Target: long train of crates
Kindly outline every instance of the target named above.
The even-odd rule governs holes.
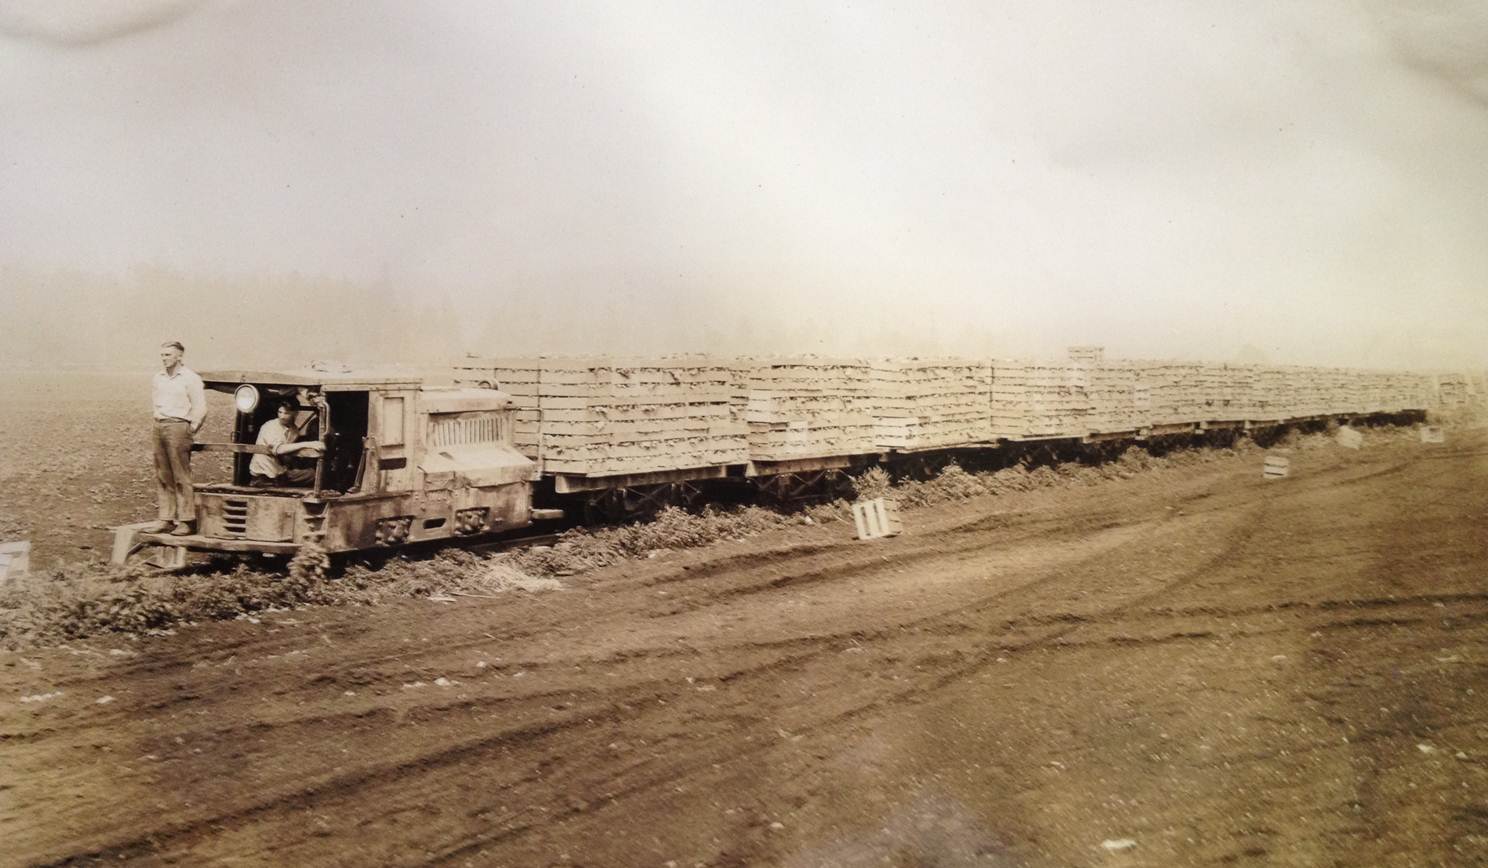
[[[862,456],[987,447],[1023,441],[1135,439],[1224,428],[1257,428],[1325,418],[1343,419],[1444,409],[1488,400],[1488,381],[1477,375],[1155,360],[1106,360],[1100,348],[1078,347],[1064,360],[679,355],[655,357],[467,357],[454,364],[453,377],[458,385],[500,388],[517,403],[516,444],[562,492],[734,475],[756,476],[815,468],[845,467]]]

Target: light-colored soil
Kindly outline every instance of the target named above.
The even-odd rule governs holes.
[[[731,865],[1459,865],[1488,863],[1488,437],[1480,430],[1437,448],[1408,443],[1296,452],[1288,480],[1262,481],[1256,455],[1090,487],[1033,492],[908,513],[903,537],[862,544],[842,526],[797,529],[565,579],[565,590],[362,609],[310,609],[185,629],[170,637],[97,640],[62,649],[0,654],[0,834],[7,860],[22,864],[133,860],[174,864]]]
[[[150,370],[128,373],[0,371],[0,541],[25,540],[30,541],[32,568],[108,559],[114,526],[155,518],[156,493],[151,444]],[[207,395],[210,411],[203,439],[228,439],[232,416],[229,397],[212,391]],[[199,480],[226,478],[226,460],[198,453],[191,462]]]

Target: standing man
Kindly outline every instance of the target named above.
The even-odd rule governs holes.
[[[196,520],[194,498],[190,469],[190,456],[193,436],[201,427],[207,413],[202,379],[183,364],[184,347],[178,340],[162,343],[160,353],[163,369],[155,374],[152,383],[154,460],[157,478],[159,521],[144,530],[151,533],[169,532],[177,536],[191,535]]]

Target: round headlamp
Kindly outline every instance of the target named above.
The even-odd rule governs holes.
[[[245,384],[238,387],[234,393],[234,402],[237,410],[242,413],[251,413],[258,405],[260,398],[259,390],[251,384]]]

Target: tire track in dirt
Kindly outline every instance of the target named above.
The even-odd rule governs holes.
[[[43,866],[73,865],[86,860],[129,860],[160,854],[164,848],[191,840],[210,830],[258,818],[271,811],[288,805],[311,807],[319,800],[331,795],[365,787],[373,783],[397,781],[411,772],[432,766],[453,764],[503,745],[536,738],[582,724],[594,717],[574,715],[557,721],[546,721],[466,742],[390,765],[378,766],[340,775],[290,791],[255,800],[237,809],[189,821],[165,824],[142,834],[106,842],[37,864]]]
[[[1049,528],[1056,529],[1055,539],[1080,539],[1095,531],[1146,524],[1150,518],[1171,518],[1165,514],[1171,505],[1155,503],[1140,520],[1122,522],[1112,513],[1076,516],[1073,522],[1070,516],[1051,516],[1040,520],[1035,528],[1021,528],[1009,538],[986,539],[954,546],[936,545],[914,548],[875,556],[871,553],[850,561],[842,561],[801,572],[778,574],[756,584],[746,584],[694,600],[677,601],[665,615],[677,614],[743,595],[789,589],[797,590],[806,585],[846,579],[858,580],[908,565],[929,566],[927,559],[979,553],[1025,541],[1050,542]],[[1189,504],[1214,498],[1212,490],[1192,493],[1177,502],[1183,505],[1182,513],[1188,517],[1258,505],[1273,505],[1278,496],[1284,497],[1294,492],[1274,492],[1261,483],[1254,489],[1230,493],[1199,510],[1193,510]],[[1360,470],[1347,464],[1332,469],[1345,476],[1345,483],[1389,476],[1407,466],[1410,462],[1398,462],[1382,470]],[[1003,516],[992,515],[979,517],[955,528],[956,533],[974,533]],[[1005,603],[1008,591],[1001,591],[971,604],[971,611],[978,612],[990,605]],[[1228,550],[1196,571],[1195,577],[1236,549],[1232,544]],[[1035,590],[1039,585],[1028,585],[1022,590]]]
[[[638,696],[633,684],[609,692],[623,695],[623,700],[600,702],[554,720],[541,721],[383,764],[337,775],[289,791],[262,798],[233,810],[159,827],[140,834],[101,843],[36,864],[49,866],[74,864],[87,860],[126,860],[160,855],[171,847],[196,841],[212,830],[257,819],[282,808],[306,809],[351,792],[382,784],[403,783],[410,774],[457,766],[481,759],[515,745],[528,744],[580,727],[619,722],[644,713],[633,709],[678,696],[683,691],[678,687]],[[730,682],[795,664],[813,655],[808,653],[788,655],[729,673],[719,679]],[[495,705],[533,701],[539,697],[523,697],[519,699],[492,699]],[[349,717],[391,716],[393,712],[379,709]],[[424,707],[413,714],[434,718],[439,708]],[[305,721],[331,723],[349,715],[332,715]],[[451,708],[472,703],[456,702]]]
[[[918,542],[886,554],[873,550],[851,560],[833,560],[829,564],[800,571],[802,557],[853,552],[862,546],[856,541],[811,545],[734,556],[700,567],[688,567],[650,579],[649,585],[686,584],[699,589],[699,596],[705,596],[711,589],[698,583],[722,574],[738,582],[738,567],[751,574],[765,564],[795,566],[797,572],[769,577],[754,587],[746,585],[729,590],[725,599],[758,591],[770,591],[859,575],[865,570],[882,569],[885,557],[890,564],[917,561],[928,554],[945,555],[974,553],[1025,542],[1047,543],[1067,539],[1080,539],[1092,532],[1140,524],[1147,517],[1163,517],[1170,503],[1152,501],[1134,517],[1129,503],[1120,508],[1096,503],[1074,515],[1053,508],[1006,510],[996,509],[996,496],[985,498],[985,506],[991,511],[948,526],[936,528],[937,535],[980,536],[995,530],[1003,535],[995,540],[979,539],[949,546],[939,541]],[[1271,494],[1259,485],[1247,491],[1230,493],[1227,501],[1195,510],[1191,505],[1214,497],[1214,491],[1203,490],[1176,497],[1190,515],[1226,509],[1267,499]],[[1331,472],[1360,472],[1343,464]]]
[[[63,855],[38,865],[70,865],[85,861],[108,861],[161,855],[174,847],[200,840],[216,829],[258,819],[281,810],[302,810],[372,786],[404,782],[408,776],[465,764],[519,744],[533,744],[577,728],[622,722],[643,715],[644,706],[676,697],[685,691],[677,686],[645,692],[637,691],[648,683],[629,683],[591,692],[596,701],[554,721],[543,721],[403,758],[398,761],[331,776],[319,782],[257,800],[234,810],[167,825]],[[544,694],[457,701],[441,706],[418,706],[401,716],[434,720],[447,710],[471,707],[544,706],[553,698],[572,698],[574,690]],[[338,724],[346,719],[393,718],[394,710],[374,709],[342,715],[312,716],[301,721],[252,724],[220,731],[222,737],[267,730],[282,738],[288,724]],[[804,650],[723,673],[717,680],[728,683],[803,663],[818,652]],[[797,648],[782,642],[777,648]]]
[[[728,682],[742,686],[772,677],[783,668],[803,668],[821,659],[822,655],[854,643],[867,646],[868,653],[893,656],[902,644],[914,651],[913,637],[926,635],[961,636],[982,630],[993,636],[1011,623],[1020,628],[1049,628],[1046,635],[1015,646],[1013,650],[1062,646],[1048,644],[1092,623],[1118,625],[1145,617],[1159,617],[1156,610],[1140,611],[1141,604],[1194,581],[1212,563],[1244,545],[1257,531],[1252,527],[1249,533],[1237,532],[1227,537],[1228,547],[1196,568],[1166,580],[1148,594],[1090,614],[1057,612],[1010,619],[1001,627],[983,620],[995,610],[1020,601],[1009,599],[1023,593],[1022,606],[1032,614],[1042,602],[1035,597],[1067,583],[1078,586],[1088,571],[1099,567],[1105,552],[1050,574],[1037,576],[1029,583],[980,598],[969,624],[965,607],[939,612],[869,630],[861,629],[739,645],[706,645],[702,650],[722,655],[736,651],[792,651],[730,677]],[[416,757],[389,766],[382,771],[368,770],[347,777],[339,783],[328,782],[317,791],[291,793],[266,805],[221,815],[226,825],[243,825],[260,820],[280,808],[300,808],[394,784],[407,784],[407,778],[434,769],[455,767],[461,760],[439,762],[445,751],[427,753],[434,761],[426,764]],[[947,686],[984,668],[1002,649],[989,646],[959,658],[971,657],[969,665],[954,665],[952,657],[938,663],[935,682],[913,681],[901,690],[817,723],[814,730],[823,732],[873,713],[932,700],[937,684]],[[629,797],[653,790],[715,765],[718,761],[743,762],[772,746],[765,744],[741,750],[737,746],[724,750],[705,746],[692,751],[693,762],[676,764],[690,755],[680,750],[677,761],[642,774],[626,769],[610,769],[610,780],[628,782],[630,786],[615,790],[620,797]],[[519,838],[534,830],[588,815],[588,809],[564,808],[559,800],[550,800],[543,819],[501,832],[501,837],[468,841],[438,857],[446,860],[477,851],[480,847]],[[587,715],[617,710],[624,705],[638,706],[657,698],[676,700],[687,694],[681,689],[637,691],[634,684],[617,688],[616,701],[596,697],[582,707]],[[536,750],[536,745],[559,739],[573,730],[570,725],[547,729],[535,724],[525,729],[511,730],[507,747]],[[903,563],[935,568],[948,562],[955,566],[955,554],[930,545],[904,555]],[[659,646],[651,649],[631,649],[630,656],[638,660],[668,657],[685,658],[694,652]],[[1134,539],[1123,542],[1122,548],[1140,549],[1162,526],[1157,506],[1142,523],[1155,523]],[[210,823],[168,839],[166,851],[197,841],[211,834]],[[1329,611],[1329,606],[1347,606],[1347,602],[1282,601],[1285,609]],[[959,554],[979,554],[1007,542],[1006,538],[966,548]],[[739,720],[718,714],[704,719],[719,727],[737,727]],[[479,761],[483,755],[479,740],[471,743],[467,760]],[[415,657],[439,654],[446,649],[414,649]],[[525,812],[511,816],[502,826],[521,819],[533,811],[529,805]],[[642,718],[643,711],[635,717],[603,718],[615,722]],[[1478,602],[1483,595],[1462,595],[1465,602]],[[758,719],[769,720],[768,708],[756,713]],[[964,575],[976,572],[970,565],[959,566]],[[857,577],[874,564],[868,562],[860,566]],[[406,655],[394,653],[381,659],[402,659]],[[921,660],[930,658],[912,653],[906,659]],[[433,708],[426,713],[436,716],[442,712]],[[849,573],[831,578],[845,579],[853,576]],[[158,855],[165,850],[139,851]],[[1277,607],[1253,607],[1268,612]],[[782,562],[789,564],[796,559],[787,556]],[[578,712],[557,722],[579,717]],[[334,717],[326,717],[328,724],[334,726]],[[1217,617],[1234,617],[1227,611]]]
[[[971,659],[923,682],[917,682],[826,718],[798,731],[802,735],[818,736],[837,728],[857,723],[862,718],[933,700],[937,691],[960,680],[974,676],[1004,652],[1003,647],[947,659]],[[526,824],[495,834],[483,835],[439,854],[437,862],[446,864],[476,853],[483,848],[510,841],[534,829],[533,825]],[[699,771],[717,765],[718,756],[707,753],[690,763],[677,763],[666,775],[657,775],[632,787],[628,792],[637,793],[667,785]],[[920,633],[931,631],[939,620],[963,615],[963,610],[949,613],[937,613],[895,628],[890,627],[871,632],[857,631],[855,638],[872,642],[904,640],[905,627],[912,627]],[[1071,573],[1062,572],[983,599],[977,608],[982,611],[1011,594],[1065,578]],[[1040,639],[1021,644],[1016,650],[1030,650],[1052,642],[1082,626],[1084,621],[1053,629]],[[757,753],[771,749],[772,745],[765,743],[729,760],[730,765],[748,761]],[[544,825],[574,817],[560,811],[556,814],[544,812]],[[1190,580],[1201,568],[1164,587],[1176,586]],[[1133,541],[1127,545],[1139,545],[1141,541]],[[1164,589],[1158,589],[1153,595],[1161,594]],[[1232,542],[1231,549],[1242,543]]]
[[[155,832],[136,841],[117,842],[81,855],[88,857],[96,855],[129,855],[137,852],[145,840],[151,842],[151,846],[169,845],[192,837],[211,827],[245,822],[283,805],[303,806],[343,793],[352,788],[364,788],[386,782],[389,774],[400,778],[408,773],[444,766],[441,757],[449,757],[452,763],[470,759],[470,750],[462,748],[425,757],[406,760],[383,771],[365,770],[310,789],[304,789],[230,813]],[[763,672],[775,671],[784,666],[799,666],[827,651],[819,637],[804,642],[808,649],[799,654],[770,661],[758,669]],[[514,739],[531,742],[561,731],[561,728],[545,728],[537,727],[519,734]],[[586,719],[615,719],[619,703],[603,708],[585,710]],[[497,738],[476,743],[473,750],[485,745],[506,745],[512,743],[513,738]],[[746,679],[750,673],[742,670],[726,678],[731,683]],[[624,697],[627,703],[636,703],[633,689]],[[663,782],[675,779],[673,774],[656,779]],[[906,695],[916,692],[913,687],[902,692]],[[968,547],[975,550],[985,549],[985,545]],[[641,784],[636,791],[647,788]]]
[[[1120,520],[1117,509],[1097,508],[1080,516],[1085,523],[1073,526],[1068,515],[1055,513],[1035,518],[1032,510],[978,516],[951,528],[956,534],[972,534],[994,529],[1013,534],[1009,538],[954,547],[934,546],[935,553],[971,553],[1025,541],[1048,541],[1051,530],[1063,538],[1078,538],[1090,531],[1118,527],[1132,522]],[[754,554],[735,555],[701,568],[685,569],[649,580],[646,584],[680,583],[697,584],[697,580],[728,572],[740,566],[756,568],[761,558],[767,563],[791,563],[805,556],[831,555],[858,547],[853,540],[835,543],[790,546]],[[441,656],[448,651],[479,648],[487,644],[521,640],[538,634],[551,623],[528,629],[506,630],[497,635],[489,633],[466,640],[444,641],[436,648],[407,650],[348,661],[341,668],[344,672],[384,663],[404,661],[418,655]],[[860,575],[864,571],[883,567],[882,555],[871,555],[800,574],[796,581],[785,575],[767,580],[759,591],[777,590]],[[112,668],[100,678],[133,677],[195,668],[202,664],[198,649],[178,654],[154,654],[140,661],[125,663],[122,668]],[[263,634],[246,635],[226,644],[217,641],[212,650],[218,654],[250,649],[265,651]],[[903,566],[922,556],[925,550],[910,550],[890,556],[888,564]],[[293,631],[285,631],[281,644],[292,647],[303,642]],[[1183,501],[1187,505],[1209,498],[1212,492],[1204,491]],[[62,686],[79,686],[88,683],[89,679],[57,682]],[[747,587],[730,591],[724,599],[751,592]],[[341,638],[347,643],[363,637],[365,630],[356,630],[353,636]],[[1024,525],[1007,525],[1010,518],[1027,517]],[[1160,516],[1163,507],[1157,503],[1147,511]],[[1190,514],[1226,507],[1208,507],[1198,511],[1185,507]],[[1352,469],[1344,464],[1334,470],[1346,473]],[[553,622],[562,622],[561,614]]]
[[[1106,609],[1092,619],[1074,620],[1067,626],[1016,646],[1013,650],[1023,651],[1046,647],[1059,647],[1057,643],[1066,636],[1093,621],[1109,621],[1115,616],[1123,616],[1134,612],[1144,603],[1163,596],[1190,583],[1205,573],[1207,566],[1228,556],[1249,541],[1259,530],[1260,522],[1247,522],[1240,532],[1233,535],[1226,549],[1202,566],[1163,584],[1149,593],[1123,605]],[[966,665],[953,668],[936,679],[930,691],[915,687],[866,704],[822,723],[821,728],[852,721],[867,714],[886,709],[898,704],[914,704],[929,700],[938,688],[975,674],[990,662],[991,652],[973,656],[972,661]],[[1342,605],[1331,601],[1315,607],[1325,610]],[[1464,600],[1478,600],[1481,595],[1455,595]],[[466,853],[468,849],[455,852]]]

